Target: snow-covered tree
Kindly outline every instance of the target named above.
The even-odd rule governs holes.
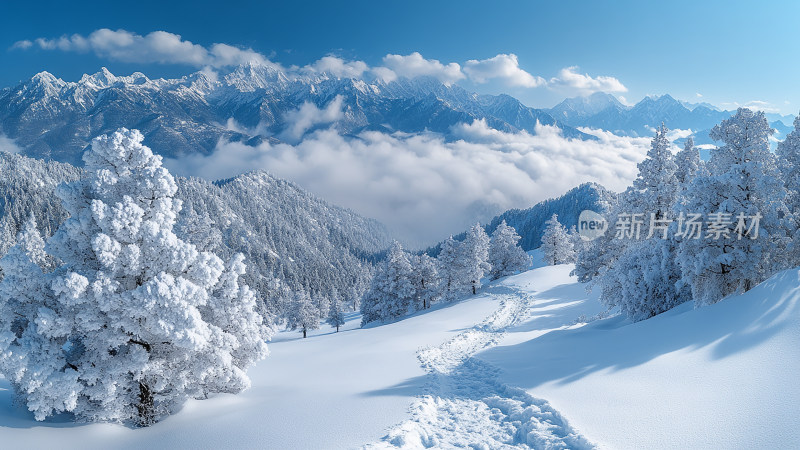
[[[330,300],[330,306],[326,321],[330,325],[336,328],[337,333],[340,327],[345,324],[345,319],[341,299],[337,294],[333,294]]]
[[[176,184],[157,156],[141,143],[143,137],[138,131],[122,129],[112,135],[96,138],[85,156],[87,179],[60,186],[57,192],[70,216],[49,240],[45,249],[64,264],[45,276],[20,249],[3,265],[7,275],[0,288],[0,308],[14,308],[20,318],[9,328],[2,324],[0,352],[24,357],[3,359],[3,373],[38,420],[59,412],[72,412],[78,419],[94,421],[130,421],[146,426],[178,408],[186,398],[204,398],[213,392],[238,392],[250,386],[244,370],[267,354],[266,342],[271,332],[256,312],[255,295],[237,280],[245,271],[241,256],[225,264],[214,254],[198,252],[195,247],[179,239],[172,230],[182,203],[175,198]],[[26,297],[13,290],[27,285],[30,295]]]
[[[779,143],[775,153],[778,159],[778,167],[786,192],[785,204],[792,216],[793,223],[789,225],[790,234],[793,238],[789,248],[790,266],[800,265],[800,115],[794,119],[794,128],[783,141]]]
[[[301,330],[304,339],[307,337],[307,332],[319,328],[321,316],[318,306],[314,303],[309,295],[303,288],[294,293],[294,295],[291,309],[287,319],[287,326],[292,330]]]
[[[195,245],[199,251],[217,252],[223,244],[223,238],[222,234],[216,226],[215,228],[215,222],[206,214],[200,214],[191,208],[178,224],[176,233],[183,239]]]
[[[543,254],[544,261],[549,265],[565,264],[575,262],[575,254],[574,245],[572,239],[568,234],[564,226],[559,222],[556,213],[546,222],[547,226],[542,237],[542,243],[540,248]]]
[[[680,272],[675,260],[676,245],[667,232],[679,188],[676,176],[677,167],[669,147],[666,128],[662,125],[656,133],[646,158],[638,165],[639,173],[632,186],[623,193],[612,211],[614,225],[624,215],[641,214],[641,221],[646,223],[637,237],[634,231],[631,236],[617,237],[614,231],[582,251],[575,271],[583,274],[593,264],[599,264],[593,279],[601,287],[600,301],[609,308],[617,307],[633,321],[642,320],[672,308],[688,299],[687,292],[675,286],[680,278]],[[586,252],[598,252],[594,255],[587,255]]]
[[[491,266],[491,279],[496,279],[513,274],[517,272],[526,270],[530,265],[530,258],[524,250],[518,246],[520,238],[515,229],[507,225],[504,219],[498,226],[492,234],[489,250],[489,262]]]
[[[312,298],[312,301],[318,310],[320,318],[327,318],[330,310],[330,302],[331,300],[327,297],[323,295],[317,295]]]
[[[491,266],[488,261],[489,257],[489,249],[490,239],[483,228],[480,224],[476,224],[469,229],[465,239],[459,247],[459,257],[461,269],[459,286],[463,292],[471,292],[474,296],[481,287],[481,280],[491,270]]]
[[[458,297],[458,286],[461,270],[461,263],[459,258],[460,252],[460,244],[451,236],[442,243],[440,251],[437,257],[437,270],[440,278],[442,297],[447,300],[451,301]]]
[[[0,261],[0,267],[5,275],[0,285],[0,372],[11,384],[20,401],[33,411],[37,420],[42,420],[53,411],[74,410],[77,402],[77,393],[73,390],[78,383],[78,372],[70,369],[69,354],[62,348],[70,342],[67,336],[50,336],[40,332],[37,321],[44,318],[41,310],[55,308],[55,301],[41,268],[33,262],[23,245],[14,245]]]
[[[631,191],[628,197],[630,213],[643,213],[648,216],[655,213],[655,219],[663,219],[670,215],[674,203],[678,192],[678,181],[675,175],[678,169],[670,148],[670,142],[667,136],[668,131],[663,122],[651,142],[651,146],[644,160],[638,164],[638,175],[633,181]]]
[[[369,291],[365,295],[361,305],[362,319],[362,325],[377,320],[383,321],[395,319],[407,314],[414,299],[415,288],[413,281],[413,271],[407,255],[399,243],[395,242],[382,265],[378,269],[374,277]]]
[[[703,164],[698,150],[694,145],[694,140],[690,135],[685,142],[684,149],[678,152],[674,158],[676,166],[675,174],[679,189],[687,187],[688,185],[701,170]]]
[[[34,216],[30,215],[17,239],[17,244],[21,246],[35,264],[36,264],[45,272],[50,272],[55,268],[56,264],[55,260],[45,252],[45,242],[40,233]]]
[[[414,286],[414,298],[415,308],[418,310],[430,308],[433,303],[438,300],[441,295],[441,289],[440,280],[435,260],[426,254],[422,254],[417,256],[412,257],[412,279]]]
[[[677,258],[682,274],[682,282],[691,288],[692,296],[699,305],[713,303],[730,294],[747,290],[787,264],[783,253],[787,243],[787,231],[782,216],[786,217],[785,190],[778,173],[775,159],[769,148],[769,138],[773,133],[763,113],[740,108],[734,116],[714,127],[710,134],[713,139],[724,142],[723,146],[713,149],[708,163],[709,175],[696,177],[684,194],[679,210],[686,215],[693,213],[701,214],[707,221],[700,239],[684,239],[680,241]],[[743,224],[742,237],[734,230]],[[719,234],[713,230],[726,230]]]

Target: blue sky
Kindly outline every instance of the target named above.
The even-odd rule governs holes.
[[[87,38],[98,29],[123,30],[143,37],[154,31],[165,31],[204,48],[220,43],[251,50],[287,67],[309,65],[327,55],[362,61],[372,68],[387,65],[386,54],[405,56],[418,51],[425,60],[439,60],[444,67],[457,62],[463,75],[453,81],[475,91],[512,94],[530,106],[550,107],[562,98],[609,88],[629,101],[637,101],[645,95],[669,93],[678,99],[707,102],[728,108],[755,101],[764,102],[765,108],[795,115],[800,107],[800,89],[796,88],[800,64],[795,41],[800,2],[773,2],[763,7],[752,2],[711,1],[629,2],[530,1],[458,2],[421,1],[281,2],[248,2],[233,0],[222,2],[192,2],[142,1],[131,3],[12,2],[0,5],[0,86],[9,86],[44,69],[68,81],[104,66],[119,75],[139,70],[152,77],[182,75],[201,67],[203,63],[154,63],[143,57],[131,63],[117,53],[73,45],[69,50],[45,49],[35,43],[36,38],[54,39],[75,34]],[[482,76],[479,70],[468,73],[467,60],[489,61],[498,55],[516,55],[519,72],[513,77]],[[566,80],[576,74],[591,77]],[[32,41],[30,46],[14,43]]]

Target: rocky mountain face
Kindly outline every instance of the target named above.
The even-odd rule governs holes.
[[[117,77],[105,69],[92,75],[84,75],[78,82],[66,82],[47,72],[42,72],[16,86],[0,90],[0,133],[15,140],[27,156],[81,164],[81,154],[93,137],[122,127],[137,128],[145,135],[145,143],[157,153],[169,157],[195,153],[210,154],[221,139],[256,144],[265,140],[280,140],[291,114],[308,102],[323,109],[341,96],[341,113],[332,125],[345,134],[354,134],[366,129],[411,132],[427,130],[448,134],[453,125],[484,118],[491,127],[506,131],[526,130],[533,133],[537,123],[562,127],[565,136],[583,139],[594,138],[559,122],[545,111],[527,107],[510,96],[477,95],[455,85],[446,85],[432,78],[401,79],[387,83],[378,79],[370,81],[336,77],[325,74],[290,78],[287,74],[272,67],[250,63],[222,72],[199,72],[177,79],[150,79],[140,73]]]

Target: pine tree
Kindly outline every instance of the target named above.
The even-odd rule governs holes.
[[[437,257],[437,270],[440,278],[442,295],[446,300],[451,301],[458,297],[458,286],[461,268],[459,257],[460,253],[459,244],[451,236],[442,243],[440,251]]]
[[[305,339],[308,331],[318,329],[320,324],[320,311],[306,291],[302,289],[294,293],[293,304],[288,319],[288,327],[292,330],[300,329]]]
[[[546,223],[546,228],[542,238],[541,250],[543,254],[543,259],[548,265],[567,264],[575,261],[575,254],[573,242],[563,225],[559,222],[556,213]]]
[[[642,220],[647,222],[647,234],[643,230],[641,239],[629,239],[615,264],[606,271],[605,281],[611,288],[600,299],[608,307],[617,306],[633,321],[643,320],[670,309],[689,299],[688,292],[678,286],[680,271],[675,261],[677,246],[668,230],[671,223],[673,210],[680,190],[679,177],[693,179],[700,167],[691,165],[700,159],[690,139],[683,151],[679,153],[684,163],[680,169],[670,149],[670,143],[667,137],[667,128],[662,124],[653,139],[646,157],[638,166],[639,172],[631,188],[625,194],[632,213],[642,214]]]
[[[214,221],[206,214],[202,215],[198,214],[194,209],[190,209],[178,224],[178,229],[176,233],[183,239],[193,244],[201,251],[214,252],[218,252],[222,246],[223,242],[223,238],[222,234],[217,228]]]
[[[675,175],[678,169],[670,148],[670,142],[667,136],[668,129],[662,124],[651,142],[651,147],[648,152],[646,158],[638,164],[638,177],[633,181],[631,191],[628,196],[632,213],[655,214],[655,219],[663,219],[669,217],[678,192],[678,181]]]
[[[417,256],[413,257],[412,272],[414,288],[415,309],[420,310],[430,308],[433,303],[438,300],[441,294],[440,280],[435,260],[426,254],[422,254]]]
[[[55,301],[41,268],[33,262],[22,245],[14,245],[0,261],[0,268],[5,276],[0,284],[0,372],[11,384],[18,399],[34,413],[37,420],[43,420],[54,411],[75,410],[77,399],[78,372],[70,367],[70,358],[64,348],[69,346],[70,340],[68,336],[52,336],[42,333],[36,321],[59,318],[53,314],[44,315],[44,311],[52,311],[55,306]]]
[[[713,214],[728,214],[717,218],[733,221],[727,227],[729,236],[721,235],[717,238],[705,236],[699,239],[681,239],[677,256],[682,274],[682,282],[691,288],[692,296],[699,305],[714,303],[727,295],[748,290],[786,264],[784,250],[787,244],[787,230],[780,214],[788,213],[784,204],[785,190],[779,177],[774,156],[769,149],[769,138],[773,133],[763,112],[755,113],[748,109],[740,108],[735,115],[714,127],[709,136],[725,144],[713,150],[708,164],[709,175],[696,177],[683,196],[680,212],[701,214],[709,222]],[[745,231],[741,240],[734,231],[739,213],[750,218],[761,215],[759,227]],[[748,219],[745,224],[749,228],[754,222]]]
[[[683,150],[680,151],[674,156],[676,167],[675,175],[679,188],[685,188],[702,169],[702,161],[698,149],[694,147],[694,140],[690,135],[687,139]]]
[[[489,257],[489,246],[490,240],[484,229],[479,223],[470,228],[463,243],[459,246],[460,278],[460,290],[465,293],[470,292],[474,295],[481,286],[481,279],[491,270],[491,266],[488,261]]]
[[[330,310],[330,304],[331,300],[327,297],[321,294],[318,294],[311,299],[319,312],[319,318],[327,318]]]
[[[384,321],[396,319],[407,314],[414,299],[414,288],[412,268],[407,256],[399,243],[395,242],[386,259],[377,271],[373,279],[370,289],[363,299],[362,308],[362,325],[377,320]]]
[[[339,332],[339,327],[345,324],[345,319],[344,314],[342,310],[342,305],[340,297],[334,293],[331,298],[329,311],[326,322],[331,326],[336,328],[336,332]]]
[[[491,266],[491,277],[493,280],[516,273],[518,271],[525,271],[530,265],[530,258],[524,250],[518,246],[520,238],[513,227],[509,227],[504,219],[498,226],[492,234],[489,250],[489,262]]]
[[[778,144],[775,154],[778,158],[778,166],[786,193],[785,204],[791,215],[792,223],[788,224],[790,234],[793,238],[789,246],[789,265],[794,266],[800,265],[800,115],[794,121],[794,129],[787,135],[786,139]]]
[[[175,198],[176,182],[149,149],[141,144],[143,137],[138,131],[122,129],[112,135],[96,138],[85,156],[87,179],[60,186],[57,192],[70,217],[49,240],[45,249],[64,264],[47,275],[20,256],[21,249],[4,264],[14,276],[5,278],[0,289],[0,308],[13,308],[23,315],[10,329],[3,323],[0,353],[10,351],[28,358],[10,358],[12,368],[4,364],[3,373],[38,420],[63,411],[73,412],[78,419],[93,421],[130,421],[145,426],[176,410],[188,398],[204,398],[213,392],[238,392],[250,386],[245,369],[268,354],[265,341],[271,332],[256,312],[255,295],[238,281],[245,268],[241,256],[225,264],[213,254],[198,252],[195,247],[178,239],[172,230],[182,203]],[[27,286],[32,295],[20,298],[15,286]]]
[[[56,264],[55,260],[45,252],[45,242],[39,231],[35,217],[31,214],[19,234],[16,242],[23,247],[24,251],[28,254],[32,261],[36,264],[45,272],[50,272],[55,268]]]

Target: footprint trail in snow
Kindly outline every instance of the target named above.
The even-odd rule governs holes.
[[[576,449],[595,448],[592,444],[570,426],[564,417],[544,400],[535,398],[522,389],[503,384],[498,379],[498,368],[471,356],[484,349],[497,345],[502,338],[506,329],[525,320],[535,299],[533,295],[503,286],[495,286],[486,291],[500,300],[500,307],[480,323],[436,347],[425,347],[418,350],[418,358],[429,379],[425,388],[426,393],[411,405],[412,418],[395,427],[378,443],[367,445],[366,449],[393,448],[462,448],[485,449],[521,448],[550,449]]]

